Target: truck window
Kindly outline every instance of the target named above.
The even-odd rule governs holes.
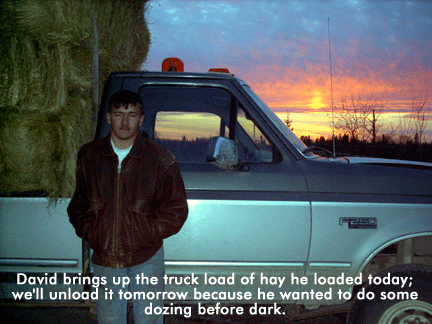
[[[154,141],[168,148],[177,158],[178,162],[183,163],[206,163],[206,152],[208,143],[211,137],[220,136],[221,132],[221,117],[211,113],[189,112],[169,112],[159,111],[156,116]]]
[[[179,163],[194,164],[206,164],[207,147],[210,138],[219,136],[236,140],[238,145],[240,162],[255,163],[272,163],[275,155],[275,148],[238,100],[229,92],[222,88],[206,86],[179,86],[173,85],[159,86],[149,85],[141,88],[140,93],[144,104],[146,118],[144,122],[145,131],[149,133],[151,139],[165,146],[176,156]]]
[[[273,146],[249,116],[245,113],[243,109],[239,107],[237,111],[237,120],[239,127],[237,125],[236,134],[236,140],[239,146],[239,157],[242,162],[251,162],[268,163],[273,161]]]

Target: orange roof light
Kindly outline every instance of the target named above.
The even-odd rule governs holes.
[[[234,74],[231,74],[230,73],[228,69],[226,68],[210,68],[208,72],[224,73],[230,74],[232,76],[234,76]]]
[[[162,65],[162,71],[168,71],[183,72],[184,70],[184,66],[183,62],[179,58],[171,57],[169,58],[164,59]]]

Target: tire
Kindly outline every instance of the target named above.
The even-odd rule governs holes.
[[[385,278],[390,273],[391,277],[409,277],[408,282],[404,288],[394,284],[386,285],[377,285],[373,284],[364,286],[363,292],[370,297],[375,296],[371,301],[366,298],[360,300],[357,295],[353,306],[348,314],[347,321],[348,324],[432,324],[432,266],[409,264],[399,266],[386,270],[375,277]],[[402,292],[406,294],[398,299],[396,294]],[[418,294],[417,298],[412,294],[414,291]],[[408,295],[413,298],[407,300]],[[410,286],[409,282],[413,283]]]

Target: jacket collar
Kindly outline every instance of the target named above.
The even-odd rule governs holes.
[[[128,155],[134,158],[138,159],[142,157],[144,150],[145,143],[146,139],[140,134],[142,133],[138,133],[136,137],[133,145]],[[114,155],[115,155],[115,153],[111,145],[110,138],[111,140],[111,133],[110,133],[102,140],[104,141],[103,146],[103,155],[109,156]]]

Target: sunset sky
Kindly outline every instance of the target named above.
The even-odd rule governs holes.
[[[212,67],[226,67],[237,76],[247,82],[258,95],[283,119],[289,110],[296,135],[326,136],[330,134],[331,97],[329,57],[328,17],[330,21],[334,104],[338,105],[341,97],[360,96],[365,99],[375,97],[386,102],[385,122],[396,127],[403,113],[408,111],[413,97],[428,98],[427,107],[430,111],[432,104],[432,1],[358,1],[350,0],[328,1],[307,1],[233,0],[229,1],[163,0],[151,0],[147,16],[152,42],[147,60],[142,68],[151,71],[160,70],[163,58],[175,56],[183,60],[186,71],[205,72]],[[430,120],[428,128],[431,135],[432,124]]]

